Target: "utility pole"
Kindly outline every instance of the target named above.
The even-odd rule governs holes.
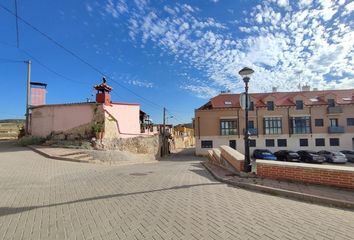
[[[166,137],[166,132],[165,134],[166,130],[166,109],[164,106],[163,111],[163,127],[162,131],[163,131],[162,135],[163,139],[162,146],[162,156],[164,156],[166,152],[166,143],[165,139]]]
[[[26,61],[25,62],[27,65],[27,87],[26,104],[26,123],[25,130],[27,136],[29,133],[29,114],[30,96],[30,91],[31,73],[31,60]]]

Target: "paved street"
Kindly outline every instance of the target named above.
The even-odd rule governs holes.
[[[5,142],[0,142],[0,239],[189,239],[354,239],[354,212],[310,204],[235,188],[215,181],[198,161],[184,161],[190,156],[182,155],[157,163],[124,166],[120,167],[95,164],[69,162],[47,159],[25,148],[19,148]]]

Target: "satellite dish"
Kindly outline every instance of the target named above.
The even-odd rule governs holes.
[[[243,110],[247,109],[246,108],[246,95],[244,92],[240,94],[240,105]],[[248,94],[247,104],[249,110],[251,102],[250,100],[250,96]]]

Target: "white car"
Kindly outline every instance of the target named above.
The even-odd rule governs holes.
[[[319,151],[318,154],[323,156],[325,157],[327,162],[336,163],[345,163],[347,162],[347,158],[346,157],[343,153],[334,151],[330,151],[322,150],[324,151]]]

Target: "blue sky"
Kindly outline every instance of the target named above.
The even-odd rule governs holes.
[[[250,91],[255,92],[271,91],[272,87],[287,91],[296,91],[299,85],[308,84],[319,89],[342,89],[354,87],[354,2],[349,0],[327,1],[306,0],[296,1],[278,0],[255,1],[245,0],[196,0],[186,1],[142,0],[54,1],[37,0],[29,1],[18,0],[18,15],[104,73],[113,87],[112,101],[121,102],[136,102],[141,104],[143,110],[149,113],[155,122],[159,122],[162,117],[162,106],[166,107],[174,117],[168,120],[173,123],[190,122],[196,108],[202,105],[211,97],[226,89],[236,92],[242,92],[243,83],[237,73],[244,66],[252,67],[255,71],[250,83]],[[7,60],[23,61],[32,57],[32,81],[44,82],[48,84],[47,103],[80,102],[92,97],[92,86],[101,81],[101,74],[69,54],[20,21],[19,26],[20,50],[16,46],[16,28],[14,16],[0,8],[0,86],[2,90],[0,97],[0,118],[20,118],[25,111],[26,64],[19,62],[12,62]],[[2,0],[0,4],[14,12],[14,0]]]

